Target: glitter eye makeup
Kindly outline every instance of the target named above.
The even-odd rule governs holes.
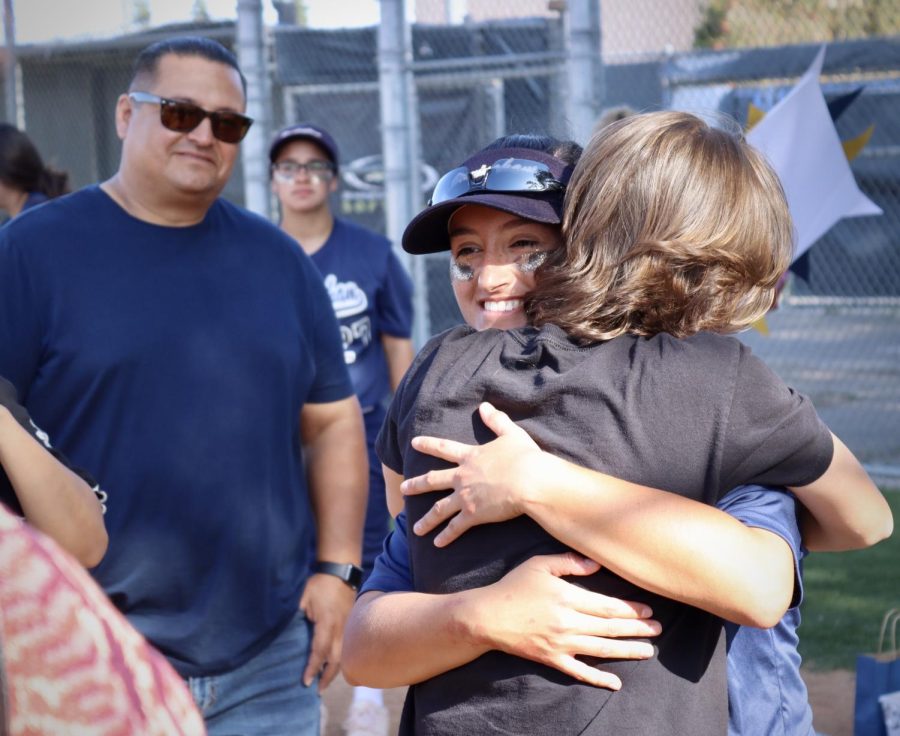
[[[516,261],[516,265],[521,272],[525,273],[533,273],[545,262],[548,256],[548,251],[535,251],[522,257]]]
[[[462,282],[471,281],[474,277],[474,268],[468,265],[459,264],[451,258],[450,263],[450,276],[452,280]]]

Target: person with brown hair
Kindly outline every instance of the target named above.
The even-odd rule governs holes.
[[[40,154],[28,135],[9,123],[0,123],[0,208],[13,217],[32,207],[69,192],[68,174],[45,165]]]
[[[409,538],[416,592],[450,594],[493,583],[522,559],[561,547],[544,530],[598,560],[605,560],[601,542],[589,549],[606,504],[580,500],[586,533],[572,523],[568,537],[514,503],[495,505],[496,516],[473,522],[512,521],[470,530],[445,551],[435,548],[434,517],[423,526],[420,517],[463,516],[478,498],[462,492],[447,470],[422,454],[431,451],[415,434],[431,434],[469,443],[489,436],[471,409],[485,398],[504,409],[547,450],[600,471],[711,503],[737,483],[762,482],[794,486],[818,517],[821,510],[830,533],[844,533],[847,545],[871,543],[890,531],[890,514],[880,495],[849,453],[820,423],[807,399],[789,390],[737,341],[717,334],[695,333],[701,324],[726,332],[766,305],[764,293],[790,249],[790,222],[777,180],[747,144],[690,116],[665,112],[611,127],[592,142],[570,181],[565,224],[569,239],[592,202],[607,202],[613,213],[598,230],[612,234],[608,248],[617,249],[615,280],[639,273],[650,283],[665,283],[674,293],[641,303],[647,315],[608,338],[568,337],[554,325],[504,332],[459,328],[432,342],[419,356],[397,398],[381,444],[383,462],[401,477],[426,473],[420,488],[408,480],[406,492],[453,487],[457,490],[429,509],[437,496],[407,497],[407,511],[417,533]],[[585,687],[528,661],[461,645],[448,671],[419,680],[407,722],[439,734],[478,729],[478,723],[533,733],[617,733],[628,724],[642,733],[724,733],[727,719],[721,658],[721,622],[712,616],[640,589],[659,591],[660,585],[633,586],[603,570],[582,580],[587,587],[649,603],[664,626],[657,659],[644,662],[598,662],[619,675],[625,686],[615,694]],[[568,240],[565,247],[549,253],[547,269],[591,280],[606,258]],[[385,666],[415,655],[418,639],[410,640],[405,654],[395,648],[416,629],[410,617],[393,618],[404,621],[403,634],[379,640],[396,654]],[[716,281],[757,304],[717,299],[697,272],[707,270]],[[625,196],[602,199],[593,185],[618,179],[624,190],[634,184],[634,202]],[[513,456],[503,473],[526,480],[534,466]],[[709,566],[725,570],[720,548],[701,538],[691,546],[698,551],[715,547]],[[557,303],[533,299],[532,304],[566,305],[571,282],[550,292]],[[495,589],[495,619],[504,619],[510,596]],[[576,329],[593,328],[592,312],[578,313],[572,298]],[[644,156],[662,156],[663,164],[641,179]],[[622,504],[612,505],[626,521],[647,506]],[[722,211],[713,188],[723,187],[734,203]],[[465,611],[462,599],[446,597],[444,611]],[[859,512],[846,508],[848,489],[857,492]],[[620,328],[622,310],[610,309],[612,332]],[[631,158],[605,163],[614,151],[627,151]],[[569,480],[561,460],[556,466],[559,483]],[[709,303],[691,301],[690,293],[710,295]],[[658,332],[663,323],[685,337]],[[775,253],[755,247],[767,239]],[[447,528],[468,528],[455,517]],[[691,433],[668,431],[685,423]],[[599,238],[599,234],[582,227],[582,235]],[[659,545],[649,540],[644,556]]]

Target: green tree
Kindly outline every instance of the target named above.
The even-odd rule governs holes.
[[[206,6],[205,0],[194,0],[191,12],[191,17],[194,22],[199,23],[209,22],[210,18],[208,10]]]
[[[151,18],[149,7],[147,0],[134,0],[132,7],[132,23],[138,27],[145,27],[149,26]]]
[[[739,0],[702,0],[701,19],[695,30],[694,47],[731,48],[821,42],[876,36],[900,35],[900,5],[894,0]]]

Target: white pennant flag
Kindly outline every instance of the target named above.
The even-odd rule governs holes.
[[[846,157],[819,84],[825,52],[823,45],[810,67],[797,84],[747,135],[748,142],[764,154],[780,177],[796,230],[795,260],[842,218],[882,214],[882,210],[859,190]]]

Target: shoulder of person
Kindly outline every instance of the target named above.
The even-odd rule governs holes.
[[[750,353],[750,349],[736,337],[708,332],[701,332],[688,337],[678,338],[666,333],[661,333],[648,338],[632,337],[633,345],[629,348],[640,352],[647,359],[658,359],[702,364],[707,363],[718,364],[739,362],[746,355]]]
[[[262,251],[266,249],[283,254],[288,258],[304,264],[314,269],[312,261],[294,239],[266,218],[219,196],[210,209],[210,214],[218,218],[231,233],[241,232],[255,250]]]
[[[465,340],[473,338],[477,339],[479,335],[485,334],[467,325],[461,324],[447,329],[429,338],[415,356],[408,372],[409,374],[420,368],[425,363],[429,363],[442,348],[447,348],[461,343],[465,346]]]
[[[45,233],[61,228],[69,230],[80,221],[91,221],[95,208],[101,206],[102,196],[98,185],[93,185],[45,202],[39,207],[29,209],[5,223],[0,230],[5,236],[4,240],[24,240],[29,248],[48,245],[56,240],[52,237],[48,237]]]
[[[387,253],[391,251],[391,242],[383,235],[357,223],[340,217],[335,217],[335,232],[341,239],[348,240],[356,247],[363,247]]]

